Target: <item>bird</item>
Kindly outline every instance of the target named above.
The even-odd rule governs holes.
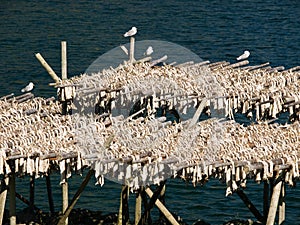
[[[21,89],[21,92],[30,92],[32,89],[33,91],[34,85],[31,81],[27,86]]]
[[[144,54],[144,55],[149,56],[153,53],[153,47],[151,46],[149,46]]]
[[[137,32],[137,28],[136,27],[132,27],[131,29],[124,34],[124,37],[129,37],[134,36]]]
[[[235,59],[239,60],[243,60],[246,59],[250,56],[250,52],[247,50],[245,51],[244,52],[244,53]]]

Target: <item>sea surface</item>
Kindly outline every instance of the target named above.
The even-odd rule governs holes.
[[[252,65],[268,62],[273,66],[284,66],[288,68],[300,65],[300,0],[254,0],[250,1],[242,0],[227,0],[177,1],[173,0],[165,1],[124,1],[110,0],[98,1],[18,0],[12,1],[0,0],[0,96],[11,93],[20,94],[20,89],[31,81],[35,83],[34,95],[48,97],[56,95],[56,90],[47,84],[53,82],[51,78],[35,57],[35,53],[40,53],[60,77],[61,53],[61,41],[67,41],[68,73],[69,77],[83,73],[98,57],[116,47],[128,43],[128,39],[124,38],[123,34],[133,26],[138,27],[137,41],[147,40],[168,41],[184,47],[192,51],[204,60],[235,62],[235,58],[248,49],[251,53],[249,60]],[[237,195],[225,197],[225,185],[216,180],[211,180],[204,186],[195,188],[191,185],[178,180],[168,180],[167,187],[166,203],[169,209],[177,214],[190,225],[198,219],[203,219],[212,224],[220,224],[231,219],[254,219]],[[78,203],[77,207],[103,211],[103,213],[117,212],[119,204],[120,185],[107,181],[103,187],[95,186],[93,180],[86,189]],[[286,206],[286,224],[300,224],[300,198],[299,187],[287,189]],[[263,185],[259,185],[250,181],[245,191],[261,211],[262,209],[262,193]],[[36,196],[36,205],[48,211],[47,199],[45,193],[45,178],[37,179]],[[51,176],[56,210],[61,208],[59,174]],[[28,197],[29,177],[17,179],[17,191]],[[83,178],[75,174],[70,180],[70,197],[74,194]],[[135,195],[131,195],[130,211],[134,209],[133,199]],[[18,210],[27,207],[18,201]]]

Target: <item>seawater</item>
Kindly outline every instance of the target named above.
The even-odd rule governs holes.
[[[204,60],[217,61],[226,60],[235,63],[235,58],[247,49],[251,52],[250,63],[254,65],[259,63],[270,62],[272,66],[284,66],[288,68],[300,65],[299,55],[300,49],[300,18],[299,14],[300,2],[296,0],[279,1],[275,0],[255,0],[251,1],[241,0],[220,1],[215,0],[191,1],[119,1],[115,0],[107,1],[57,1],[19,0],[15,1],[1,1],[0,8],[0,96],[11,93],[20,94],[20,89],[32,80],[36,85],[34,92],[36,96],[50,97],[57,94],[55,90],[47,85],[53,81],[34,56],[36,52],[40,52],[56,73],[60,76],[60,41],[67,40],[68,52],[68,77],[83,73],[93,61],[106,52],[120,45],[129,42],[122,35],[134,25],[138,28],[137,40],[161,40],[175,43],[191,50]],[[237,218],[253,218],[252,214],[245,207],[237,195],[225,197],[225,185],[216,180],[211,180],[204,186],[195,188],[190,185],[178,180],[168,180],[167,185],[167,193],[166,200],[168,208],[183,218],[189,225],[198,219],[203,219],[212,224],[220,224],[224,221]],[[100,210],[104,213],[117,212],[119,204],[120,185],[107,181],[103,187],[95,186],[91,181],[78,203],[77,207]],[[299,188],[287,188],[287,203],[286,224],[300,224]],[[262,208],[262,186],[249,181],[246,192],[261,211]],[[36,196],[36,204],[44,210],[48,209],[45,191],[45,178],[37,179]],[[52,176],[52,183],[56,210],[61,209],[60,198],[59,174]],[[28,197],[29,178],[17,178],[18,192]],[[70,180],[70,197],[74,194],[83,178],[75,175]],[[19,209],[26,206],[18,202]]]

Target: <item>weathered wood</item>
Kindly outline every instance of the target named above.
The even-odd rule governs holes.
[[[263,198],[263,210],[264,222],[266,222],[268,214],[269,208],[269,185],[268,180],[264,180]]]
[[[68,207],[68,182],[66,178],[65,181],[65,182],[61,184],[62,188],[62,212],[65,213]],[[65,219],[63,224],[66,225],[68,224],[68,218]]]
[[[16,225],[16,193],[15,174],[16,173],[12,172],[9,177],[9,210],[10,225]]]
[[[46,177],[46,184],[48,197],[49,207],[50,213],[53,215],[55,211],[54,207],[54,203],[52,194],[51,183],[50,174],[47,174]]]
[[[159,199],[156,199],[155,204],[168,220],[171,224],[175,225],[179,225],[179,224],[173,216],[169,211],[161,202]],[[153,194],[153,193],[149,187],[145,189],[145,191],[150,198],[152,198]]]
[[[130,49],[129,56],[129,60],[132,64],[135,60],[134,57],[135,41],[135,38],[136,37],[132,36],[130,38]]]
[[[31,175],[33,176],[30,176],[30,184],[29,182],[30,186],[30,190],[29,203],[29,207],[31,211],[33,211],[34,201],[34,197],[35,181],[35,175]]]
[[[30,205],[30,201],[27,199],[22,195],[17,192],[15,193],[16,197],[17,198],[23,202],[24,203],[28,205],[29,207]],[[41,212],[43,211],[34,205],[32,207],[35,211],[40,212]]]
[[[61,72],[62,80],[66,80],[67,78],[67,48],[66,41],[61,41]]]
[[[266,223],[266,225],[273,225],[275,221],[276,213],[278,205],[280,195],[281,191],[282,181],[280,181],[274,186],[272,195],[270,205],[270,207]]]
[[[188,128],[191,128],[196,125],[203,110],[206,105],[207,99],[205,98],[203,98],[200,104],[193,117],[189,125],[188,124]]]
[[[279,225],[283,225],[285,222],[285,203],[286,205],[285,200],[285,183],[282,183],[281,192],[279,202],[279,210],[278,223]]]
[[[118,220],[117,224],[120,225],[124,225],[128,223],[129,222],[129,218],[128,201],[128,186],[124,185],[122,185],[122,188],[120,198],[120,205],[118,217]]]
[[[142,206],[142,200],[141,191],[142,191],[140,188],[136,194],[135,210],[135,225],[137,225],[139,222],[141,218]]]
[[[239,188],[238,188],[236,192],[237,192],[238,195],[244,203],[253,214],[256,218],[257,220],[262,222],[264,219],[264,218],[261,214],[253,204],[248,198],[244,192]]]
[[[69,215],[72,210],[79,199],[81,195],[81,194],[91,178],[94,174],[94,170],[89,170],[89,171],[86,176],[84,180],[75,194],[72,199],[69,205],[65,211],[63,215],[60,219],[58,223],[58,225],[62,225],[65,224],[65,221]]]
[[[9,178],[8,177],[1,180],[1,184],[0,186],[1,190],[0,195],[0,224],[3,224],[3,219],[5,206],[7,194],[7,187],[9,180]]]
[[[56,83],[60,82],[61,80],[56,74],[50,66],[45,60],[40,53],[36,53],[35,55],[37,59],[38,59],[41,64],[46,70],[52,78]]]
[[[152,67],[162,62],[167,60],[168,56],[167,58],[167,55],[164,55],[164,56],[156,60],[153,60],[150,64],[151,68]]]

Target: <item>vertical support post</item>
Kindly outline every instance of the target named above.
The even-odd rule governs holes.
[[[3,220],[5,205],[7,194],[7,187],[9,180],[9,178],[4,178],[1,182],[1,188],[0,192],[1,190],[0,197],[0,224],[3,224]]]
[[[269,186],[268,182],[270,181],[264,180],[264,184],[263,197],[263,210],[264,222],[266,222],[268,214],[269,208]]]
[[[135,60],[134,57],[135,41],[135,38],[136,37],[132,36],[130,38],[130,49],[129,56],[129,60],[132,64]]]
[[[29,203],[29,207],[30,211],[33,211],[34,209],[34,196],[35,180],[35,176],[33,175],[31,176],[30,177],[30,190]]]
[[[51,215],[53,215],[55,210],[54,209],[54,203],[52,193],[51,185],[50,174],[47,174],[46,177],[46,181],[47,191],[48,197],[49,207]]]
[[[136,194],[135,212],[135,225],[139,225],[138,224],[141,218],[141,214],[142,202],[142,198],[141,193],[142,189],[140,188]]]
[[[267,220],[266,225],[273,225],[275,221],[276,213],[278,205],[280,195],[281,191],[282,181],[280,181],[274,186],[273,191],[273,193],[271,198],[270,207]]]
[[[67,52],[66,41],[61,41],[61,68],[62,80],[66,80],[67,78]]]
[[[15,175],[14,171],[11,172],[9,179],[9,211],[10,225],[16,225],[16,198]]]
[[[279,202],[279,212],[278,223],[279,225],[283,225],[285,221],[285,183],[282,183],[281,192]]]
[[[68,183],[66,178],[64,183],[62,183],[62,212],[65,213],[68,207]],[[68,219],[67,217],[64,224],[67,225],[68,223]]]
[[[128,190],[129,190],[127,185],[122,185],[122,189],[120,199],[120,206],[118,218],[118,225],[124,225],[128,223],[129,222],[129,218],[128,201]]]

